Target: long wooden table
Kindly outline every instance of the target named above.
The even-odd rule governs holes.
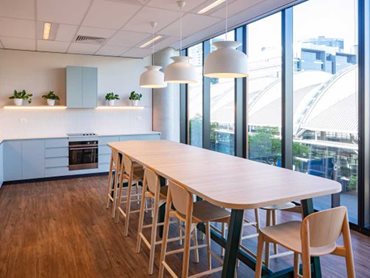
[[[256,162],[249,160],[170,141],[159,140],[155,141],[137,141],[115,142],[107,144],[120,153],[129,157],[138,163],[155,170],[160,176],[177,182],[199,197],[218,206],[231,209],[231,216],[227,241],[216,234],[211,235],[215,240],[226,248],[225,253],[222,277],[234,277],[236,259],[239,258],[251,268],[255,268],[255,260],[239,249],[240,234],[242,226],[243,213],[245,209],[252,209],[297,200],[301,200],[304,216],[313,212],[312,198],[315,197],[337,193],[341,191],[341,186],[338,182]],[[264,274],[276,277],[282,277],[291,274],[291,269],[277,273],[272,273],[269,269],[264,269]],[[313,276],[321,277],[319,258],[313,258]]]

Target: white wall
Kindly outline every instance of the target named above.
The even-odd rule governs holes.
[[[144,66],[150,64],[150,58],[136,59],[67,54],[29,52],[25,51],[0,50],[0,137],[8,138],[46,134],[63,134],[67,132],[84,132],[84,131],[101,133],[120,132],[144,132],[152,130],[152,95],[151,90],[139,88],[139,76],[144,70]],[[113,91],[120,95],[121,99],[117,105],[127,105],[129,93],[134,90],[143,94],[141,105],[146,107],[142,110],[119,110],[112,111],[89,109],[70,109],[57,111],[33,110],[4,110],[1,106],[13,104],[8,98],[12,95],[14,89],[19,90],[25,89],[33,94],[33,100],[31,105],[42,105],[46,102],[40,97],[51,89],[61,97],[60,105],[65,105],[65,89],[66,79],[65,69],[66,65],[98,67],[98,87],[99,105],[104,105],[104,95],[108,92]]]

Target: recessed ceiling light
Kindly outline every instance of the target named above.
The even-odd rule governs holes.
[[[145,43],[140,46],[140,48],[144,48],[148,46],[162,38],[162,37],[163,36],[159,35],[157,36]]]
[[[44,23],[43,34],[43,38],[44,40],[48,40],[50,35],[51,27],[51,23],[46,22]]]
[[[216,0],[216,1],[200,10],[199,12],[198,10],[198,14],[202,14],[206,13],[212,9],[218,6],[224,2],[226,1],[224,0]]]

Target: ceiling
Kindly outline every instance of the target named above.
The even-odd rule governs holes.
[[[152,28],[149,23],[154,20],[158,23],[155,32],[163,37],[155,45],[156,50],[162,49],[166,47],[179,47],[179,20],[180,12],[175,0],[0,0],[0,48],[67,53],[131,57],[141,58],[150,55],[152,51],[151,45],[145,48],[138,47],[152,38]],[[183,45],[186,46],[223,31],[225,27],[225,5],[223,4],[203,15],[196,13],[216,0],[187,0],[183,12]],[[234,26],[292,2],[298,2],[291,0],[229,0],[229,25]],[[103,42],[76,42],[75,40],[78,35],[99,37],[104,38]],[[52,30],[49,40],[42,40],[43,26],[44,22],[52,22]]]

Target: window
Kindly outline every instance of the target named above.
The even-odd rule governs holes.
[[[210,106],[210,121],[211,126],[210,143],[211,149],[220,152],[233,155],[235,154],[235,103],[235,84],[233,79],[219,78],[221,79],[211,78],[210,93],[211,97]],[[211,51],[216,50],[212,44],[214,41],[225,40],[225,35],[221,35],[221,36],[211,39]],[[234,30],[227,33],[227,39],[233,40],[235,36]]]
[[[294,19],[293,23],[294,33],[294,123],[293,166],[294,170],[330,179],[336,180],[342,184],[342,192],[340,196],[340,203],[348,208],[350,221],[357,224],[357,177],[358,155],[358,90],[357,86],[358,78],[357,55],[357,6],[357,0],[312,0],[294,7]],[[315,198],[314,204],[317,209],[329,208],[331,204],[330,196]]]
[[[191,57],[190,63],[194,65],[197,73],[198,82],[194,84],[188,84],[188,140],[189,144],[200,147],[202,147],[202,121],[203,123],[202,115],[203,82],[203,50],[202,43],[201,43],[189,48],[188,49],[188,56]]]
[[[278,13],[250,24],[247,27],[247,42],[248,64],[249,75],[248,76],[248,111],[248,158],[255,161],[281,166],[281,65],[282,58],[281,51],[281,14]]]

